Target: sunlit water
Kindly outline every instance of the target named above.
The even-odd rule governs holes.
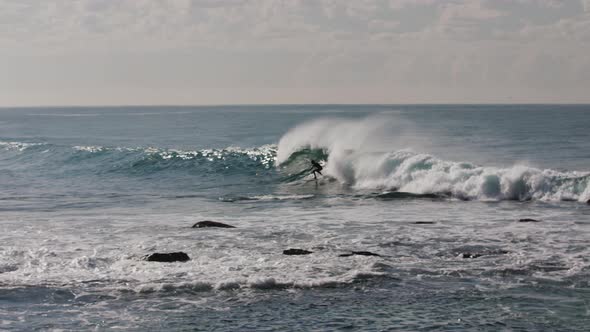
[[[250,330],[559,330],[586,331],[590,323],[590,204],[590,106],[444,106],[293,106],[67,108],[1,109],[0,119],[0,330],[66,329],[195,330],[245,331]],[[147,253],[185,251],[192,259],[184,263],[153,263],[142,259]],[[203,219],[229,223],[237,228],[194,229],[190,226]],[[316,183],[308,172],[310,159],[322,160],[324,174]],[[298,248],[314,252],[304,256],[284,256],[283,249]],[[369,251],[382,256],[338,257],[352,251]],[[540,222],[518,222],[529,217]]]

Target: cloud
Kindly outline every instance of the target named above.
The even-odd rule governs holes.
[[[381,41],[410,36],[421,39],[440,38],[467,40],[522,38],[539,26],[560,31],[564,28],[554,24],[580,17],[580,9],[588,7],[588,0],[578,3],[547,0],[523,0],[515,1],[493,0],[440,0],[370,0],[348,1],[324,0],[313,1],[233,0],[125,0],[116,1],[87,0],[10,1],[3,0],[4,5],[0,7],[0,22],[5,28],[0,35],[1,46],[8,45],[10,50],[66,52],[112,48],[123,51],[133,50],[184,49],[201,46],[230,48],[234,47],[279,48],[305,49],[310,45],[332,47],[344,41]],[[586,29],[585,24],[571,24],[570,29]]]
[[[243,86],[260,88],[335,89],[366,91],[371,87],[382,100],[422,95],[460,97],[462,91],[469,91],[473,98],[493,98],[517,91],[531,99],[544,97],[547,91],[568,90],[573,97],[578,86],[590,84],[588,54],[590,50],[590,0],[572,1],[542,0],[364,0],[352,1],[330,0],[120,0],[116,1],[96,0],[0,0],[0,68],[21,75],[19,88],[35,85],[32,67],[58,76],[62,89],[73,86],[100,89],[122,82],[152,87],[174,86],[178,89],[184,85],[190,90],[213,86],[217,88]],[[15,92],[17,88],[5,74],[0,80],[0,86]],[[288,99],[289,91],[282,98]]]

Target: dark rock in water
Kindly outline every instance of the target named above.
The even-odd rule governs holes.
[[[457,257],[467,259],[472,259],[487,256],[493,256],[504,255],[510,253],[509,251],[499,248],[495,247],[491,247],[480,245],[467,245],[459,247],[446,251],[438,252],[437,256],[444,257]]]
[[[524,219],[519,219],[519,222],[540,222],[540,220],[533,219],[529,218],[522,218]]]
[[[210,227],[227,228],[235,228],[235,227],[230,225],[218,222],[212,221],[200,221],[202,222],[198,222],[193,225],[192,228],[206,228]]]
[[[459,255],[461,258],[470,259],[476,258],[484,256],[492,256],[508,254],[510,252],[503,250],[488,250],[490,251],[474,252],[468,252],[460,253]]]
[[[500,249],[496,249],[494,250],[489,250],[484,253],[487,255],[503,255],[508,254],[511,252],[506,250]]]
[[[352,251],[351,253],[343,254],[339,255],[339,257],[348,257],[356,255],[365,256],[374,256],[381,257],[381,255],[367,251]]]
[[[529,267],[530,271],[552,272],[567,270],[570,268],[562,262],[541,261],[537,261],[532,263]]]
[[[585,203],[590,204],[590,199]]]
[[[190,258],[186,253],[182,252],[174,252],[170,253],[155,253],[144,256],[144,260],[148,261],[163,262],[185,262],[190,260]]]
[[[287,249],[289,250],[284,250],[283,253],[285,255],[307,255],[313,253],[313,252],[301,249]]]
[[[413,223],[417,225],[423,225],[434,224],[437,222],[431,221],[417,221]]]
[[[465,252],[466,253],[461,253],[460,256],[462,258],[469,259],[481,257],[482,255],[481,253],[477,253]]]

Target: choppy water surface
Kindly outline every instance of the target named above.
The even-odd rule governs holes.
[[[586,330],[590,320],[590,204],[590,106],[523,105],[519,106],[331,106],[306,106],[66,108],[1,109],[0,118],[0,330],[88,329],[173,330],[489,330]],[[147,253],[185,251],[192,259],[185,263],[160,263],[141,260]],[[191,224],[203,220],[214,220],[237,226],[232,229],[193,229]],[[322,161],[325,175],[316,182],[308,173],[310,158]],[[282,251],[293,247],[314,251],[307,256],[284,256]],[[353,251],[369,251],[381,256],[339,256]],[[527,217],[539,222],[518,222]]]

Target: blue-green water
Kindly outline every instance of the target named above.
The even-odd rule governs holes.
[[[368,330],[586,330],[590,320],[589,251],[590,229],[590,106],[530,105],[373,105],[289,106],[50,108],[0,109],[0,330],[88,329],[173,330]],[[147,253],[185,251],[192,259],[185,263],[160,263],[141,260]],[[233,224],[236,229],[193,229],[190,225],[205,219]],[[320,160],[325,168],[317,182],[308,172],[310,159]],[[298,248],[314,251],[308,256],[284,256],[283,249]],[[338,257],[351,251],[371,251],[382,256]],[[541,222],[517,222],[523,218],[534,218]]]

